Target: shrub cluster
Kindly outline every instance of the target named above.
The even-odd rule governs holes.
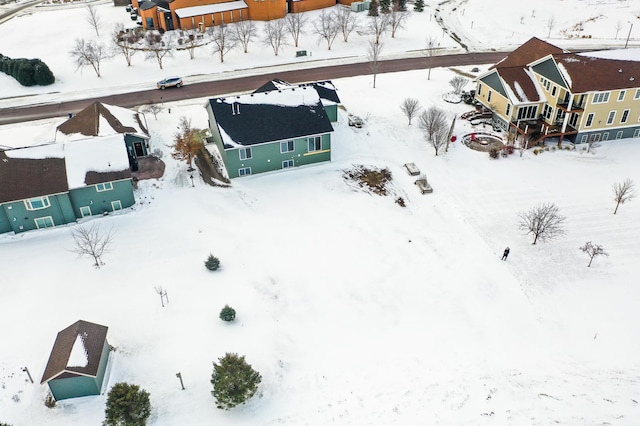
[[[13,59],[0,54],[0,71],[15,78],[22,86],[45,85],[49,85],[54,83],[55,77],[47,65],[38,59],[27,59],[23,58]]]

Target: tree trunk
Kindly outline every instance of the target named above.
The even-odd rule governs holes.
[[[620,204],[620,201],[617,202],[613,215],[614,213],[614,216],[617,212],[618,208]]]

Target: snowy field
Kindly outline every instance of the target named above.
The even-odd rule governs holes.
[[[196,178],[193,188],[184,164],[171,160],[169,146],[180,115],[190,116],[195,127],[207,126],[202,99],[180,102],[148,121],[154,148],[162,149],[167,167],[162,180],[141,182],[135,209],[91,221],[115,232],[114,248],[99,271],[73,253],[70,226],[0,237],[1,280],[0,321],[0,421],[17,426],[99,425],[103,419],[106,395],[61,401],[52,410],[43,405],[47,387],[38,385],[57,332],[80,319],[108,326],[112,354],[108,386],[124,380],[150,391],[153,410],[149,425],[550,425],[637,425],[640,421],[640,332],[638,328],[640,199],[634,199],[614,214],[612,185],[628,177],[640,184],[640,140],[611,141],[590,154],[580,151],[550,151],[494,159],[456,143],[437,158],[415,125],[409,127],[398,106],[408,96],[460,115],[467,108],[441,101],[453,72],[436,68],[427,82],[425,70],[379,76],[374,90],[371,76],[334,80],[346,110],[341,112],[334,136],[331,163],[236,179],[230,188],[213,188]],[[39,57],[51,66],[59,80],[37,99],[72,96],[87,92],[147,88],[167,73],[194,79],[220,65],[209,53],[198,55],[193,64],[178,56],[161,71],[136,56],[131,70],[117,57],[99,80],[88,70],[76,74],[64,53],[43,50],[45,34],[27,34],[17,22],[36,29],[41,14],[60,13],[64,17],[41,21],[82,20],[82,9],[63,12],[39,12],[0,24],[0,39],[25,37],[21,48],[2,45],[4,55]],[[210,390],[211,363],[228,352],[241,353],[263,377],[259,393],[246,405],[227,412],[216,409]],[[554,202],[566,218],[564,237],[535,245],[517,229],[517,214],[543,202]],[[389,168],[393,174],[393,190],[407,201],[403,209],[393,199],[356,191],[342,179],[343,171],[357,164]],[[46,140],[63,118],[0,127],[0,142]],[[431,26],[420,27],[417,13],[403,40],[385,40],[388,54],[420,48]],[[413,161],[427,175],[435,192],[421,196],[401,164]],[[29,94],[0,73],[1,103],[22,102]],[[577,16],[605,6],[580,0],[564,0],[558,15]],[[577,248],[589,241],[603,245],[611,256],[596,258],[589,269],[587,256]],[[348,48],[336,42],[332,55],[363,55],[365,40]],[[469,0],[455,15],[462,23],[473,9],[478,17],[481,0]],[[239,312],[235,324],[222,323],[217,315],[226,303]],[[250,66],[239,52],[224,60],[229,72]],[[210,252],[220,258],[223,270],[211,273],[202,264]],[[361,130],[346,124],[347,111],[367,119]],[[161,308],[154,286],[166,288],[171,303]],[[256,47],[250,62],[272,59],[266,50]],[[473,129],[459,120],[455,133],[459,138]],[[538,15],[559,2],[548,0],[537,3]],[[314,61],[325,50],[309,37]],[[534,34],[545,37],[547,29],[530,28],[522,41]],[[92,30],[81,25],[73,37],[90,36]],[[27,366],[37,383],[31,385],[21,368]],[[499,261],[505,246],[512,247],[508,261]],[[115,8],[105,4],[99,10],[109,17]],[[176,372],[182,373],[186,390],[181,391]],[[624,16],[639,5],[629,1]],[[601,43],[612,42],[602,32]],[[616,23],[622,13],[606,20]]]

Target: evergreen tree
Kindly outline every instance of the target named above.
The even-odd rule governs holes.
[[[258,386],[262,380],[261,375],[257,372],[245,361],[245,357],[234,353],[226,353],[226,355],[218,360],[219,364],[213,363],[214,369],[212,375],[211,382],[213,386],[212,394],[217,402],[217,408],[228,410],[247,401],[256,393]]]
[[[423,12],[424,10],[424,0],[416,0],[414,4],[414,11],[419,12]]]
[[[406,5],[407,1],[408,0],[397,0],[398,5],[398,9],[401,11],[406,11],[407,9]]]
[[[219,315],[220,319],[227,322],[233,321],[235,319],[236,313],[235,309],[227,305],[225,305],[223,309],[221,311]]]
[[[220,263],[219,259],[211,254],[210,254],[205,263],[206,268],[211,271],[215,271],[219,269],[220,265]]]
[[[380,0],[380,11],[383,13],[389,13],[390,11],[391,4],[391,0]]]
[[[121,382],[114,385],[109,392],[105,410],[105,420],[102,426],[145,426],[147,420],[151,413],[151,407],[149,397],[149,393],[140,389],[138,385],[133,385]]]
[[[379,8],[379,2],[376,0],[372,0],[370,4],[370,7],[368,12],[368,16],[378,16],[379,14],[378,10]]]

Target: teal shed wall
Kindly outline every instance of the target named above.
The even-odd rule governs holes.
[[[240,160],[239,152],[239,148],[224,149],[225,155],[223,156],[229,177],[232,178],[239,177],[239,168],[251,167],[251,174],[255,174],[278,170],[282,169],[282,162],[286,160],[294,160],[294,167],[320,162],[330,161],[331,157],[331,134],[322,134],[321,151],[309,152],[308,147],[308,137],[294,139],[294,151],[283,153],[280,152],[280,141],[276,142],[254,145],[251,146],[252,152],[252,158],[247,160]]]
[[[90,207],[92,215],[100,215],[104,213],[113,211],[111,203],[113,201],[120,200],[123,209],[132,206],[135,202],[133,191],[133,187],[131,179],[112,182],[113,189],[111,190],[98,192],[95,186],[84,187],[71,190],[69,195],[73,206],[74,213],[77,218],[81,218],[80,208],[86,206]]]

